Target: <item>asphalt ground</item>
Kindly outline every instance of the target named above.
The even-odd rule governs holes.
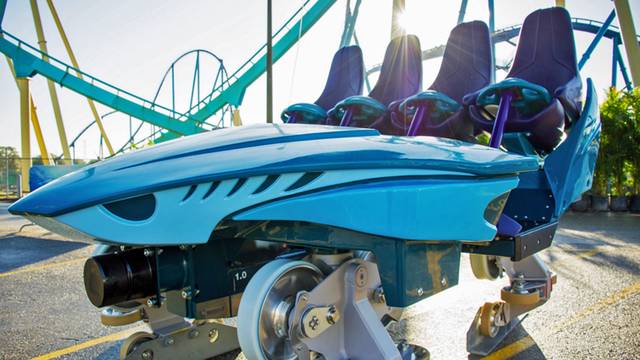
[[[497,349],[488,359],[640,359],[640,215],[624,214],[568,214],[563,217],[553,246],[540,254],[558,276],[558,282],[548,303],[532,312]],[[85,295],[82,280],[82,267],[85,258],[91,255],[94,246],[67,241],[36,226],[20,227],[29,223],[6,212],[7,204],[0,203],[0,359],[118,359],[119,347],[125,337],[141,328],[137,325],[121,328],[106,328],[99,323],[99,311],[90,304]],[[506,278],[494,282],[477,280],[472,275],[467,256],[463,255],[459,285],[408,308],[400,321],[389,326],[395,339],[404,339],[429,349],[433,359],[475,359],[465,351],[466,332],[477,309],[486,301],[498,301],[500,288],[506,285]]]

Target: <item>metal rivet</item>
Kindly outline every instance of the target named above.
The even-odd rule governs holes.
[[[358,287],[364,287],[367,283],[367,278],[368,276],[366,268],[363,266],[358,266],[355,273],[355,282]]]

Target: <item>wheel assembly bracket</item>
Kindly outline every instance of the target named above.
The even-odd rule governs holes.
[[[510,285],[501,290],[501,301],[485,303],[477,312],[471,325],[467,332],[467,351],[472,354],[485,356],[491,353],[506,337],[511,331],[523,321],[529,311],[544,304],[550,297],[556,277],[536,254],[517,262],[512,261],[507,258],[498,258],[500,266],[510,278]]]
[[[388,311],[386,305],[369,301],[381,284],[376,264],[357,259],[346,262],[333,272],[311,292],[299,292],[290,320],[290,336],[300,359],[309,358],[309,351],[320,353],[328,360],[348,358],[357,358],[366,353],[370,358],[383,359],[402,359],[400,352],[380,320]],[[350,333],[348,341],[343,337]]]
[[[155,360],[184,358],[195,359],[205,359],[224,354],[239,349],[239,345],[236,332],[236,328],[215,322],[208,322],[178,331],[170,335],[156,338],[136,344],[123,359],[128,360]]]

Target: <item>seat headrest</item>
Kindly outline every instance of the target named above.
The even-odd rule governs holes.
[[[422,54],[419,39],[414,35],[404,35],[392,39],[387,48],[377,83],[370,93],[369,96],[377,100],[386,106],[395,100],[403,99],[420,91],[422,82]]]
[[[560,87],[579,75],[577,64],[575,44],[570,16],[566,9],[559,7],[536,10],[527,16],[522,26],[513,65],[507,77],[516,77],[543,86],[552,94]]]
[[[447,95],[461,104],[464,96],[491,84],[492,70],[491,41],[488,26],[483,22],[477,21],[458,24],[451,32],[446,45],[439,73],[429,89],[438,91]]]
[[[333,58],[325,87],[321,95],[314,103],[326,110],[333,108],[338,102],[348,97],[362,94],[364,78],[364,67],[362,51],[359,46],[353,46],[341,47],[336,53]]]

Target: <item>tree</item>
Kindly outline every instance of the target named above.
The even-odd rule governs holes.
[[[5,176],[7,172],[14,173],[18,171],[18,163],[19,157],[17,151],[14,147],[4,146],[0,146],[0,175]]]

